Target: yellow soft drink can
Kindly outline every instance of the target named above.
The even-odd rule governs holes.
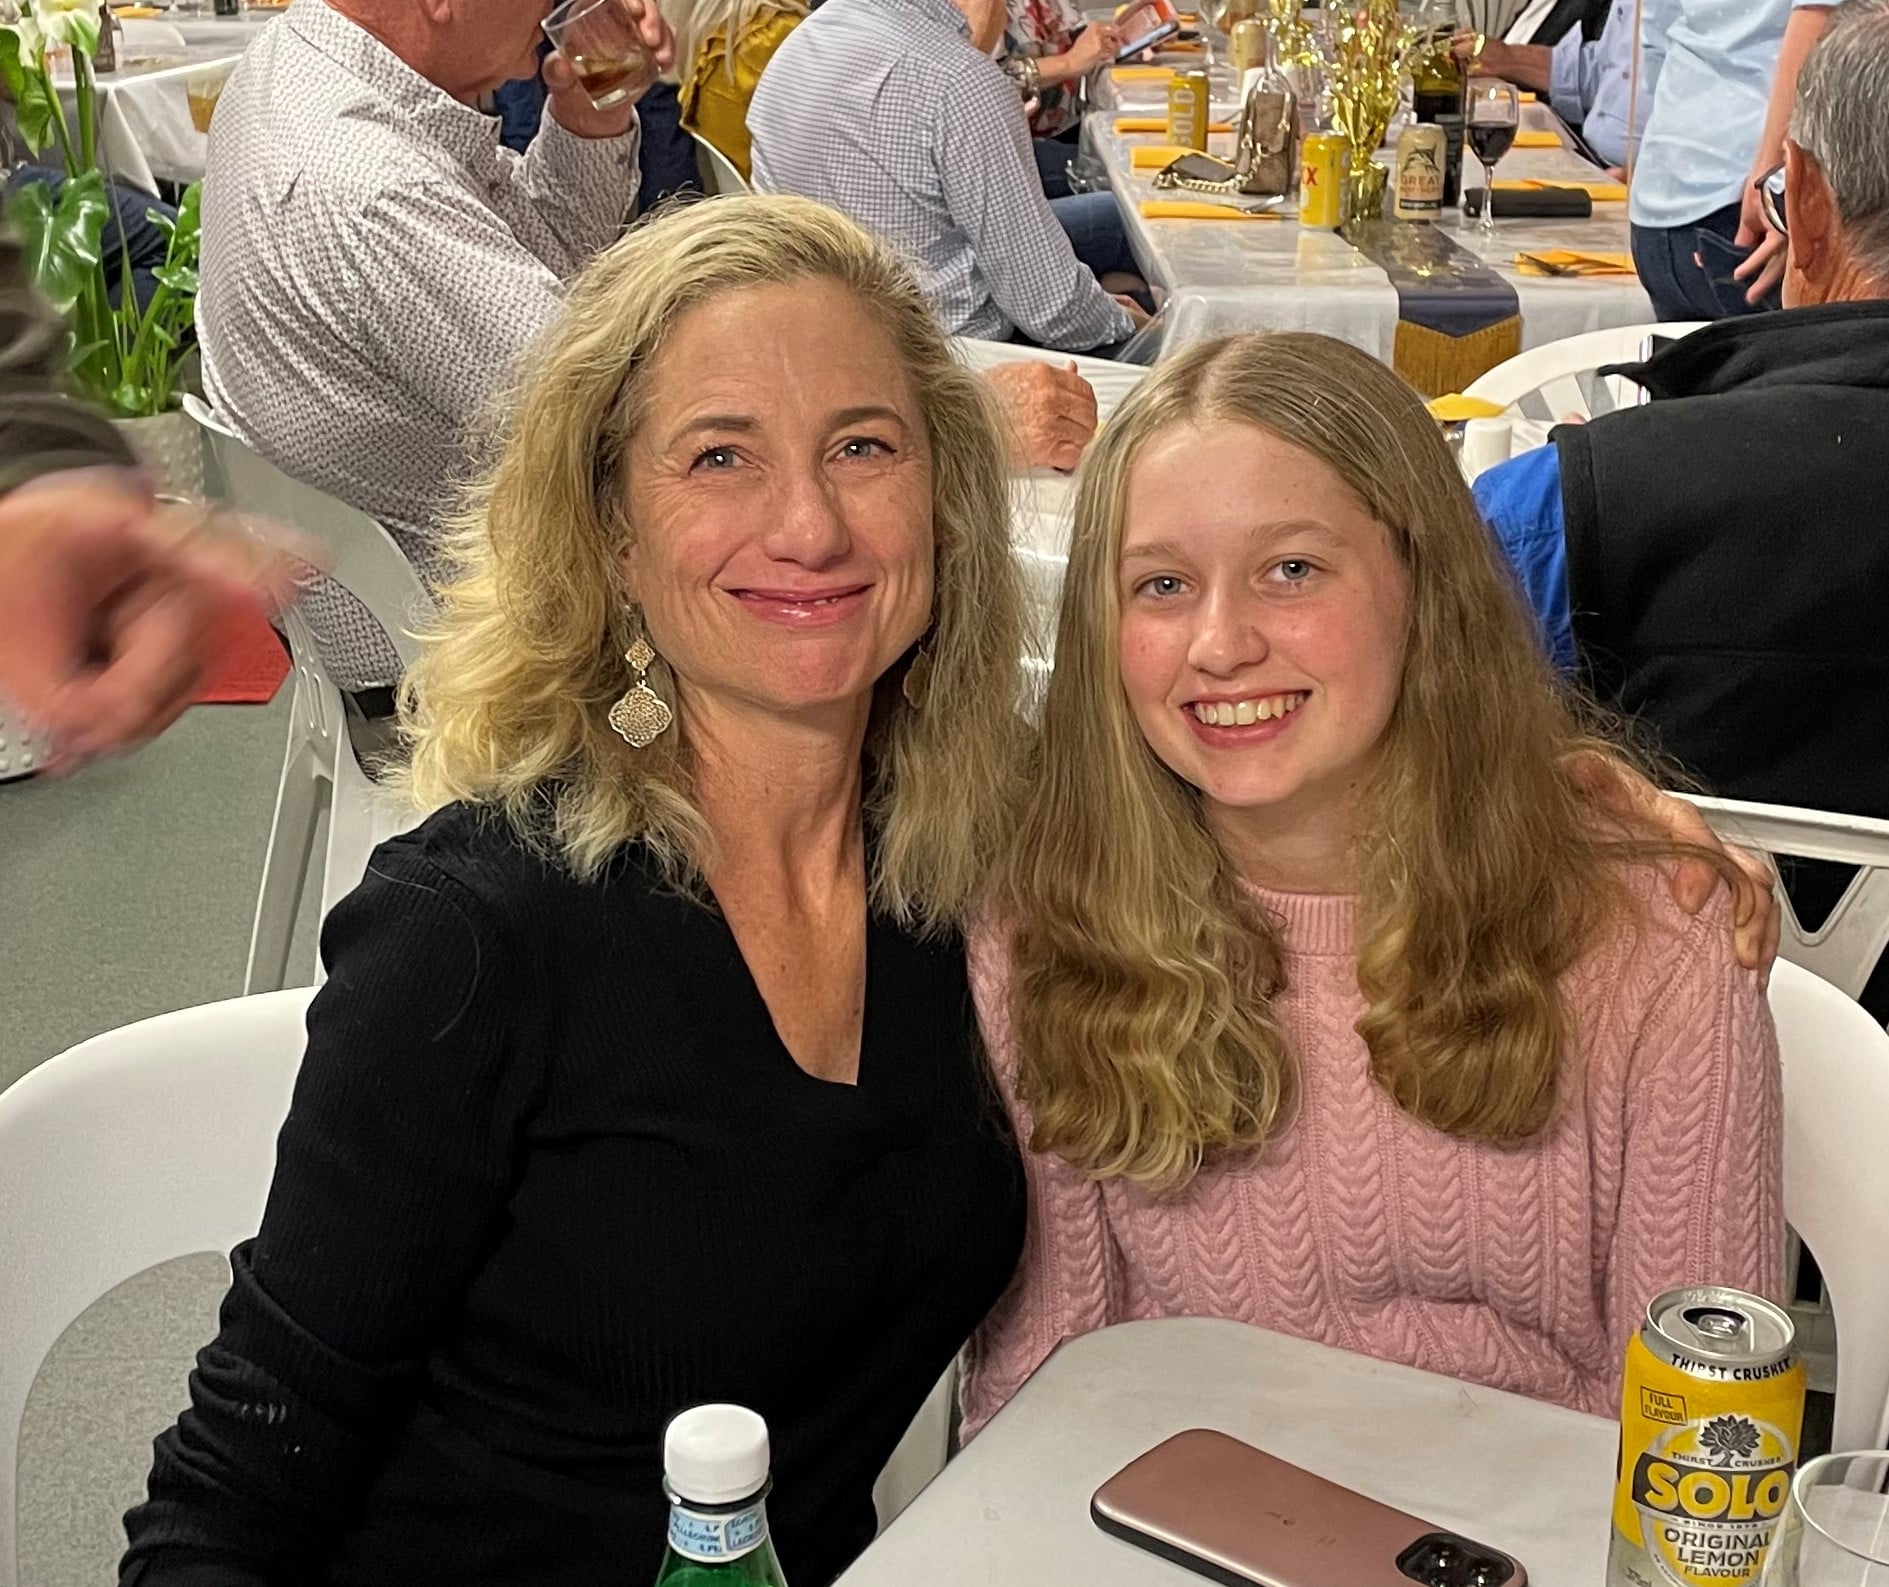
[[[1695,1287],[1665,1292],[1649,1305],[1646,1321],[1627,1347],[1622,1393],[1621,1438],[1608,1567],[1608,1587],[1743,1587],[1756,1582],[1789,1496],[1802,1424],[1806,1377],[1787,1312],[1760,1297],[1726,1287]]]
[[[1343,184],[1349,165],[1348,147],[1342,138],[1332,133],[1318,132],[1303,137],[1301,154],[1299,223],[1305,228],[1336,229],[1343,220]]]
[[[1167,141],[1170,145],[1197,151],[1206,151],[1210,124],[1210,76],[1204,69],[1176,70],[1169,82],[1167,100]]]

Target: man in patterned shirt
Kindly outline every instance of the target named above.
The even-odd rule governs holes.
[[[202,284],[197,314],[207,393],[244,440],[281,468],[379,519],[429,579],[441,572],[435,527],[468,463],[467,430],[533,336],[558,314],[564,282],[618,235],[638,196],[638,125],[631,102],[598,112],[561,56],[547,58],[548,116],[525,155],[500,148],[497,122],[477,107],[481,94],[537,68],[537,38],[550,0],[461,0],[450,9],[408,0],[300,0],[252,46],[223,92],[211,134],[203,208]],[[400,669],[390,643],[352,598],[328,584],[311,591],[304,608],[339,685],[383,708]],[[669,65],[673,41],[652,0],[621,0],[658,62]]]
[[[829,0],[786,38],[764,71],[748,112],[756,188],[804,195],[830,205],[904,250],[918,264],[928,294],[947,331],[997,341],[1018,334],[1040,345],[1068,351],[1102,350],[1125,340],[1147,317],[1130,299],[1112,297],[1078,260],[1043,191],[1018,90],[991,57],[1007,20],[1005,0]]]

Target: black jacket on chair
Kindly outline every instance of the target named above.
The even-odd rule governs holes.
[[[1574,633],[1596,694],[1637,719],[1658,748],[1723,796],[1889,818],[1889,302],[1855,302],[1755,316],[1708,326],[1625,372],[1649,390],[1654,401],[1557,431]]]

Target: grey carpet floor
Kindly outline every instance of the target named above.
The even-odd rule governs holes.
[[[0,1088],[79,1040],[138,1019],[240,993],[254,896],[266,847],[288,716],[286,688],[268,707],[223,706],[194,709],[166,736],[137,755],[93,768],[70,780],[0,784]],[[206,1255],[164,1265],[121,1286],[78,1319],[47,1358],[30,1399],[20,1442],[20,1517],[0,1516],[0,1548],[19,1547],[23,1587],[97,1587],[114,1579],[123,1536],[119,1518],[141,1493],[152,1438],[182,1407],[190,1358],[212,1335],[227,1268],[222,1256]],[[291,980],[313,979],[315,892],[309,887],[297,936]]]

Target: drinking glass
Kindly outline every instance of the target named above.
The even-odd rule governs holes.
[[[1761,1587],[1889,1587],[1889,1452],[1832,1453],[1806,1463],[1798,1472],[1762,1571]]]
[[[1495,166],[1513,145],[1519,127],[1520,107],[1517,93],[1512,83],[1492,78],[1473,78],[1466,87],[1465,120],[1466,141],[1484,169],[1484,196],[1479,226],[1480,233],[1486,238],[1494,236],[1493,198]]]
[[[610,108],[642,92],[656,76],[656,64],[641,42],[634,20],[616,0],[566,0],[547,16],[541,27],[546,36],[563,55],[598,110]]]

